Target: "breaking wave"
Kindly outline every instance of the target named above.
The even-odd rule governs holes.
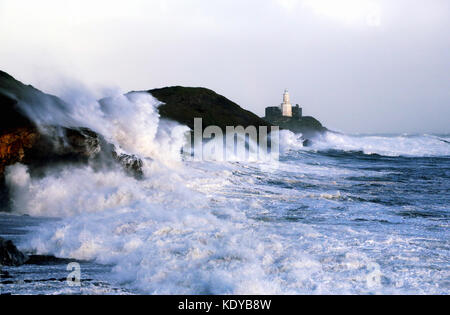
[[[395,157],[403,156],[406,157],[422,157],[445,156],[450,156],[450,137],[447,135],[440,136],[424,134],[420,135],[368,136],[349,135],[331,132],[326,132],[325,134],[315,138],[312,145],[308,150],[321,151],[337,150],[348,152],[360,152],[370,155],[375,154],[384,156]],[[285,143],[288,148],[292,150],[297,150],[302,147],[300,138],[292,134],[285,138]]]
[[[45,224],[20,246],[31,252],[92,261],[114,267],[108,280],[139,293],[162,294],[265,294],[328,293],[445,293],[445,268],[429,270],[428,265],[444,263],[449,251],[439,245],[438,234],[448,226],[448,221],[405,221],[390,204],[400,194],[395,194],[389,199],[383,192],[383,186],[412,194],[408,187],[395,186],[397,173],[372,169],[363,170],[337,164],[332,160],[320,163],[314,152],[332,150],[353,151],[390,156],[449,156],[448,137],[423,136],[352,136],[330,133],[313,141],[312,147],[304,148],[301,137],[285,131],[281,132],[282,162],[201,162],[183,161],[180,151],[186,140],[186,127],[160,119],[156,109],[159,104],[151,95],[133,94],[90,103],[73,111],[69,119],[100,133],[124,152],[143,158],[144,177],[139,180],[126,175],[121,169],[94,169],[89,166],[71,166],[62,170],[48,170],[44,177],[32,178],[26,166],[18,164],[7,168],[6,179],[14,197],[14,211],[21,214],[61,218]],[[422,198],[415,203],[411,199],[401,207],[405,213],[409,211],[421,212]],[[433,219],[445,212],[445,203],[431,205]],[[379,185],[380,196],[366,194],[372,185]],[[415,224],[430,227],[420,230]],[[401,272],[397,266],[409,266]],[[364,183],[362,188],[352,182]],[[438,230],[435,235],[430,226]]]

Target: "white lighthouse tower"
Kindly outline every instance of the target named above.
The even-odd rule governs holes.
[[[290,102],[290,98],[288,90],[286,89],[283,96],[283,102],[281,105],[282,116],[287,117],[292,117],[292,105]]]

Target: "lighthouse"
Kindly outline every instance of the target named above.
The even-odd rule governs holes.
[[[281,105],[282,116],[287,117],[292,117],[292,105],[290,102],[290,98],[288,90],[286,89],[283,95],[283,102]]]
[[[302,108],[297,104],[294,106],[291,104],[290,97],[288,90],[286,89],[283,95],[283,103],[281,103],[281,106],[274,106],[266,108],[266,112],[265,119],[271,122],[278,120],[283,117],[292,119],[293,120],[298,120],[302,119]]]

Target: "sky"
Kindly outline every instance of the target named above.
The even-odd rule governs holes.
[[[261,116],[266,106],[280,105],[284,88],[289,89],[292,102],[302,105],[304,114],[314,116],[330,129],[352,133],[450,133],[450,1],[446,0],[134,0],[121,1],[113,0],[0,0],[0,68],[23,82],[57,95],[72,85],[84,85],[100,97],[118,91],[142,90],[175,85],[208,87]]]

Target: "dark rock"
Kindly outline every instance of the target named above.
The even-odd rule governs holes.
[[[142,161],[135,156],[119,155],[115,154],[115,148],[100,135],[86,128],[69,128],[63,126],[63,122],[67,122],[71,118],[65,114],[71,112],[71,106],[55,96],[44,93],[29,85],[25,85],[4,72],[0,71],[0,211],[7,211],[10,205],[8,188],[5,184],[4,173],[6,167],[18,163],[22,163],[28,166],[32,176],[39,176],[45,174],[46,169],[50,167],[54,169],[60,165],[73,164],[91,164],[95,167],[108,166],[113,163],[118,163],[128,172],[137,177],[142,177]],[[61,121],[61,126],[49,125],[42,124],[46,119],[45,115],[53,110],[59,113]],[[32,117],[41,124],[38,125],[28,117]]]
[[[134,176],[139,179],[143,177],[144,174],[143,169],[143,162],[141,159],[134,155],[121,154],[117,154],[114,150],[112,154],[115,160],[119,162],[130,175]]]
[[[4,177],[0,175],[0,211],[8,211],[10,207],[9,192],[8,186],[6,185]]]
[[[323,126],[318,120],[313,117],[305,116],[301,118],[280,117],[269,119],[271,118],[266,118],[271,124],[279,126],[281,130],[282,129],[289,130],[295,133],[301,133],[304,137],[309,139],[321,134],[327,131],[327,128],[323,127]]]
[[[38,135],[38,139],[31,147],[25,150],[25,154],[19,161],[32,167],[40,167],[51,164],[52,165],[59,163],[87,163],[89,159],[94,158],[99,154],[102,149],[101,144],[101,137],[91,130],[84,128],[71,129],[62,127],[46,127],[44,132]]]
[[[31,114],[39,120],[44,119],[38,115],[53,110],[70,111],[70,106],[55,96],[43,93],[31,86],[25,85],[0,70],[0,177],[2,177],[6,166],[20,162],[25,164],[38,166],[47,164],[57,161],[85,161],[89,158],[96,155],[101,150],[99,136],[94,132],[85,128],[67,128],[59,126],[43,126],[37,127],[29,117]],[[26,104],[28,106],[20,106]]]
[[[64,140],[67,142],[60,142],[59,145],[65,154],[74,154],[89,157],[95,156],[97,154],[101,151],[100,138],[98,134],[87,128],[83,128],[73,129],[63,128],[64,136],[58,139],[59,141]]]
[[[224,131],[227,126],[241,126],[245,127],[252,126],[271,126],[271,124],[249,111],[245,110],[235,103],[211,90],[204,88],[196,88],[175,86],[146,91],[163,103],[159,108],[160,115],[164,118],[176,121],[194,130],[194,118],[203,118],[203,128],[213,125],[220,127]]]
[[[309,139],[305,139],[303,142],[303,146],[306,147],[311,147],[313,145],[313,141]]]
[[[33,128],[34,126],[32,122],[19,110],[18,105],[18,101],[14,99],[12,93],[7,93],[5,80],[15,80],[11,77],[6,78],[1,75],[5,73],[0,71],[0,72],[0,130],[0,134],[4,134],[17,129],[18,128]]]
[[[53,256],[47,255],[30,255],[28,259],[25,264],[28,265],[66,265],[73,262],[77,262],[81,263],[81,261],[73,260],[75,259],[58,258]]]
[[[19,251],[12,241],[8,240],[4,240],[3,238],[0,238],[0,263],[1,265],[10,266],[19,266],[24,264],[28,259],[26,255]]]
[[[28,284],[39,283],[54,282],[58,282],[65,283],[67,280],[67,278],[49,278],[47,279],[25,279],[16,281],[12,280],[1,281],[0,284],[7,285],[17,284],[21,284],[25,283]],[[95,280],[91,279],[80,279],[80,282],[83,283],[90,282],[94,285],[104,285],[107,283],[101,282],[92,282]],[[4,294],[0,294],[3,295],[11,295],[8,293]]]
[[[19,127],[0,134],[0,174],[3,174],[6,166],[14,164],[23,160],[26,155],[27,151],[33,148],[40,136],[36,129],[33,127]],[[0,116],[3,115],[0,109]]]

